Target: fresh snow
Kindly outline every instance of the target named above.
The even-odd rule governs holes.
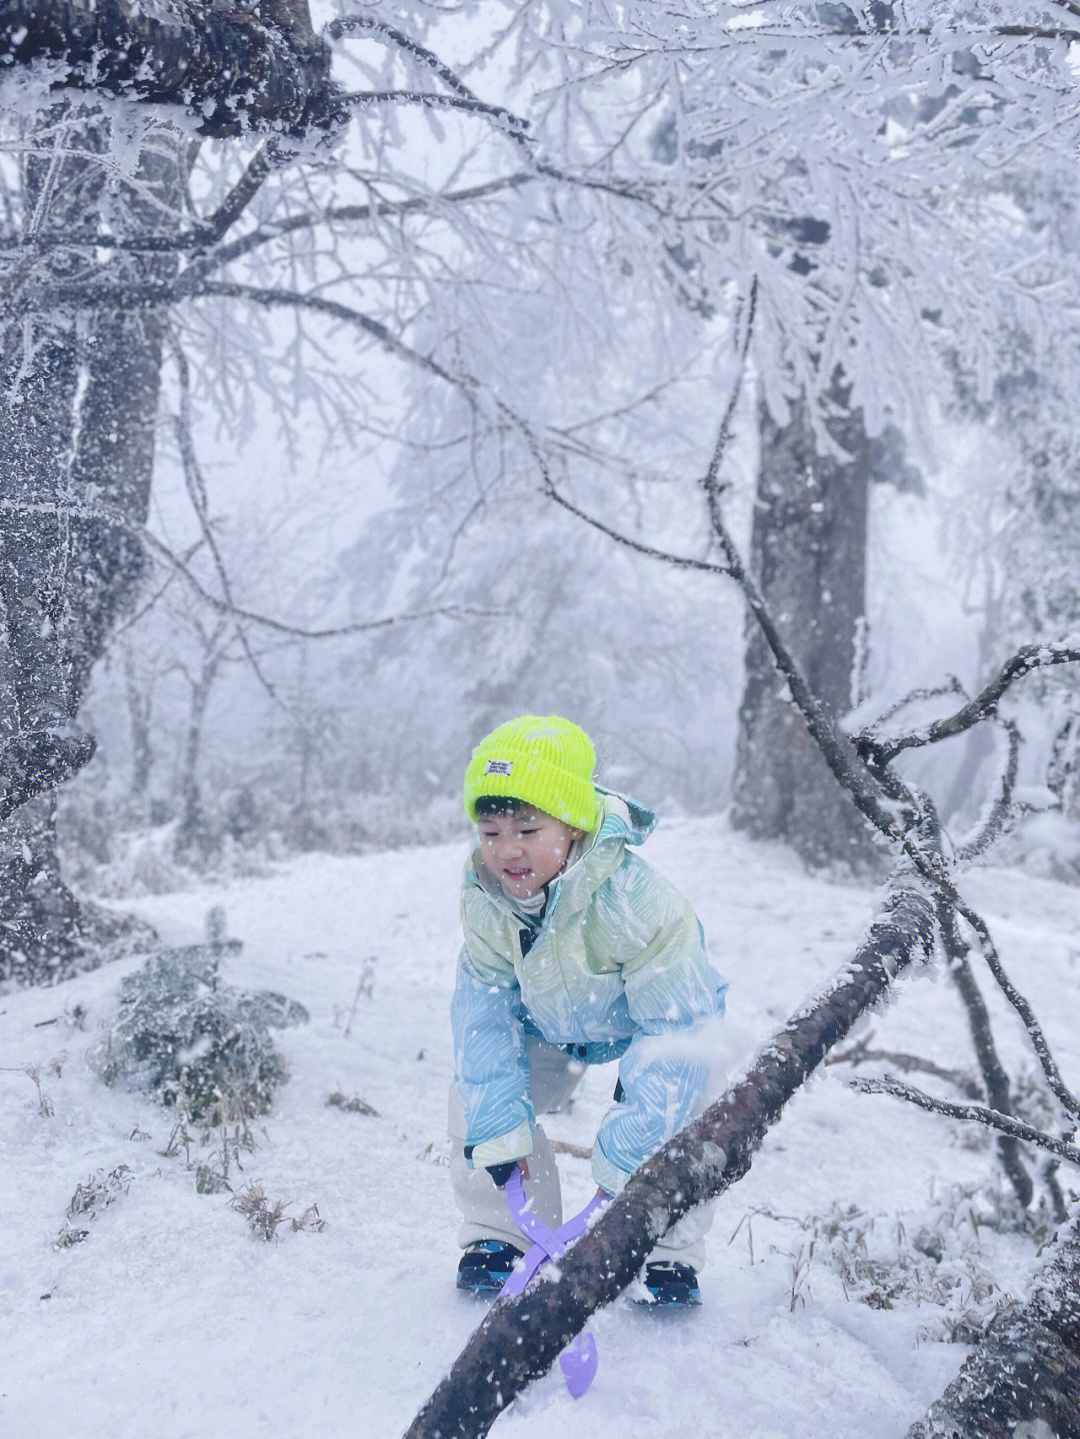
[[[0,995],[0,1134],[0,1431],[14,1439],[259,1439],[400,1435],[480,1320],[485,1306],[455,1292],[456,1226],[446,1165],[446,1093],[451,1071],[448,1007],[456,956],[462,843],[346,857],[304,856],[263,877],[131,902],[171,945],[200,940],[208,908],[221,903],[244,952],[222,963],[222,980],[242,988],[280,990],[309,1008],[311,1023],[274,1034],[291,1070],[240,1177],[290,1205],[277,1243],[255,1241],[227,1194],[199,1195],[183,1156],[163,1157],[174,1120],[144,1097],[102,1087],[86,1060],[134,957],[55,988]],[[597,1439],[732,1432],[742,1439],[898,1439],[957,1371],[967,1349],[937,1337],[967,1301],[906,1300],[875,1310],[845,1291],[817,1218],[855,1207],[846,1232],[886,1259],[936,1216],[951,1254],[1020,1295],[1035,1259],[1032,1241],[975,1224],[995,1210],[992,1152],[950,1121],[847,1089],[848,1066],[834,1066],[815,1078],[768,1137],[748,1176],[718,1202],[700,1311],[654,1314],[621,1300],[593,1319],[601,1366],[589,1394],[572,1401],[555,1372],[528,1390],[494,1426],[509,1439],[570,1426]],[[731,991],[715,1060],[725,1075],[739,1072],[782,1020],[851,956],[874,911],[872,888],[806,876],[782,848],[750,844],[716,819],[665,824],[644,854],[692,897]],[[1080,1034],[1073,1018],[1080,890],[1015,871],[985,869],[966,877],[964,891],[987,915],[1009,972],[1040,1014],[1067,1079],[1080,1076]],[[954,991],[932,966],[900,982],[894,1004],[871,1018],[874,1046],[918,1052],[951,1067],[972,1064]],[[130,1186],[89,1220],[84,1243],[53,1249],[76,1185],[125,1164]],[[590,1070],[570,1111],[546,1120],[552,1138],[587,1147],[614,1085],[614,1067]],[[1013,1069],[1030,1063],[1025,1038],[992,997],[1000,1043]],[[592,1193],[586,1160],[562,1156],[568,1213]],[[333,1091],[366,1099],[376,1118],[326,1105]],[[327,1226],[319,1233],[287,1228],[313,1202]],[[42,1114],[30,1065],[54,1112]],[[87,1011],[85,1030],[71,1023],[76,1005]]]

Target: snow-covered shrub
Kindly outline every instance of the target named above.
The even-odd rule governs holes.
[[[1001,1305],[1010,1301],[997,1270],[1000,1256],[987,1250],[982,1234],[1016,1234],[1029,1242],[1040,1243],[1053,1228],[1053,1217],[1043,1204],[1024,1211],[984,1184],[957,1184],[945,1189],[922,1211],[904,1216],[871,1215],[853,1205],[834,1204],[830,1211],[805,1222],[812,1235],[811,1255],[838,1275],[847,1298],[880,1310],[913,1304],[928,1309],[926,1321],[919,1327],[919,1339],[975,1343]]]
[[[248,994],[221,983],[217,972],[220,956],[240,950],[239,941],[222,941],[166,951],[154,955],[142,969],[121,982],[117,1013],[107,1037],[96,1053],[95,1062],[104,1082],[142,1090],[191,1119],[206,1124],[228,1123],[266,1112],[276,1086],[286,1078],[286,1069],[270,1038],[269,1029],[306,1022],[308,1014],[299,1003],[267,990]]]

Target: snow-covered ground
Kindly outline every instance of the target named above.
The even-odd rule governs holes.
[[[257,1242],[226,1194],[200,1195],[182,1155],[163,1156],[173,1119],[141,1096],[103,1088],[86,1061],[134,958],[53,989],[0,995],[0,1431],[12,1439],[293,1439],[399,1435],[460,1349],[484,1308],[455,1291],[456,1227],[446,1167],[445,1110],[451,1063],[447,1013],[457,947],[457,884],[464,849],[446,845],[353,857],[307,856],[263,878],[132,902],[170,944],[200,940],[208,906],[224,903],[230,933],[245,943],[222,977],[238,987],[281,990],[310,1009],[310,1024],[275,1033],[291,1069],[239,1182],[256,1181],[297,1218],[314,1202],[327,1227]],[[938,1337],[982,1303],[985,1282],[1021,1293],[1035,1256],[1032,1241],[995,1229],[992,1154],[949,1121],[848,1090],[844,1065],[829,1068],[793,1103],[756,1158],[749,1175],[718,1202],[700,1311],[656,1315],[622,1300],[594,1320],[601,1368],[590,1392],[573,1402],[554,1374],[532,1388],[495,1425],[509,1439],[567,1425],[596,1439],[729,1433],[748,1439],[875,1439],[901,1435],[960,1367],[966,1348]],[[870,889],[806,877],[783,851],[734,836],[719,819],[665,824],[644,854],[688,892],[703,919],[715,962],[731,983],[721,1067],[737,1070],[789,1012],[850,954],[872,915]],[[1011,870],[982,869],[964,887],[988,916],[1010,972],[1040,1013],[1067,1077],[1080,1076],[1080,1032],[1074,995],[1080,928],[1080,891]],[[873,1016],[874,1046],[920,1053],[952,1067],[972,1062],[953,988],[926,970],[904,982],[887,1013]],[[53,1247],[77,1184],[125,1164],[131,1186],[87,1224],[89,1238],[66,1250]],[[615,1080],[611,1068],[590,1070],[570,1111],[545,1121],[553,1138],[587,1147]],[[888,1299],[897,1254],[914,1255],[917,1236],[944,1259],[926,1261],[916,1290]],[[567,1203],[577,1208],[591,1192],[587,1161],[566,1155],[562,1162]],[[1001,1044],[1014,1069],[1029,1060],[1015,1025],[993,1000]],[[878,1309],[861,1300],[875,1283],[842,1271],[843,1258],[879,1263]],[[335,1090],[366,1099],[375,1117],[326,1105]],[[42,1114],[32,1066],[53,1113]]]

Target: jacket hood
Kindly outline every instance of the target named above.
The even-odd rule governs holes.
[[[592,836],[586,837],[586,852],[599,843],[614,839],[621,839],[624,843],[641,844],[655,828],[657,820],[654,812],[627,796],[595,784],[602,820]]]

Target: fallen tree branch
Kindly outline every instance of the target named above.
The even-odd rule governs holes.
[[[1010,1083],[994,1042],[988,1009],[967,961],[967,948],[959,936],[954,910],[943,900],[939,899],[937,905],[939,929],[950,975],[966,1012],[970,1034],[982,1075],[989,1107],[1006,1115],[1011,1111]],[[998,1139],[998,1153],[1004,1170],[1022,1207],[1027,1207],[1033,1195],[1033,1184],[1013,1139],[1003,1134]]]
[[[963,1105],[937,1098],[887,1075],[880,1077],[855,1077],[848,1081],[850,1088],[865,1094],[887,1094],[907,1101],[924,1110],[967,1122],[976,1122],[1017,1140],[1032,1144],[1080,1167],[1080,1149],[1019,1120],[982,1105],[971,1104]]]
[[[965,1360],[959,1374],[923,1419],[912,1426],[906,1439],[996,1439],[1000,1436],[1045,1435],[1047,1439],[1078,1439],[1080,1428],[1080,1211],[1076,1211],[1036,1274],[1031,1292],[1023,1306],[1009,1304],[998,1312],[977,1350]]]
[[[689,1209],[725,1191],[745,1174],[766,1131],[778,1120],[786,1103],[867,1008],[887,993],[894,978],[916,959],[931,953],[934,907],[918,879],[907,869],[895,879],[883,908],[852,959],[823,993],[802,1007],[766,1045],[744,1077],[639,1168],[598,1221],[559,1263],[558,1282],[545,1282],[494,1306],[406,1433],[406,1439],[480,1439],[525,1385],[544,1374],[593,1312],[614,1300],[632,1281],[655,1244]]]
[[[882,1063],[891,1064],[905,1072],[922,1072],[951,1084],[971,1100],[983,1099],[983,1091],[967,1072],[942,1066],[926,1057],[907,1053],[869,1048],[868,1039],[857,1043],[846,1051],[828,1056],[824,1062],[826,1068],[841,1064],[850,1064],[853,1069],[864,1063]]]

